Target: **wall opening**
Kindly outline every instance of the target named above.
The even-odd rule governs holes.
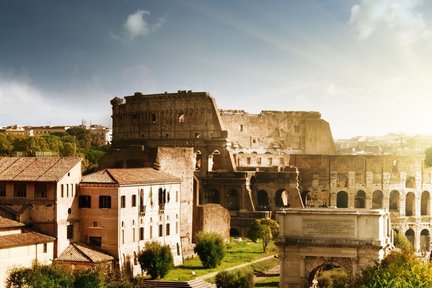
[[[430,195],[428,191],[423,191],[421,195],[421,215],[429,215],[430,213]]]
[[[389,210],[393,212],[399,212],[399,201],[400,195],[399,197],[399,192],[395,190],[394,190],[392,191],[391,191],[389,199]]]
[[[258,191],[257,192],[257,210],[263,211],[267,211],[270,210],[269,200],[268,193],[264,190],[260,190]]]
[[[366,194],[363,190],[359,190],[356,195],[354,205],[355,208],[366,208]]]
[[[373,192],[372,201],[372,209],[379,209],[383,208],[383,195],[382,191],[378,190],[377,190]]]
[[[348,208],[348,193],[344,191],[341,191],[337,193],[337,201],[336,206],[339,208]]]
[[[406,194],[405,209],[405,216],[413,216],[415,213],[415,194],[412,192],[410,192]]]

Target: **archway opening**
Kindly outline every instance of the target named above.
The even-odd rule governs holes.
[[[389,210],[392,212],[399,212],[399,192],[396,190],[392,190],[394,191],[391,191],[389,199]]]
[[[420,237],[420,248],[423,252],[430,251],[430,235],[429,230],[425,229],[424,228],[421,232]]]
[[[349,276],[347,272],[337,264],[330,263],[326,263],[316,268],[310,273],[309,278],[309,283],[310,287],[345,287],[345,283],[347,283],[349,279]]]
[[[198,149],[195,153],[195,170],[197,171],[201,170],[202,164],[202,152],[199,150]]]
[[[348,208],[348,193],[344,191],[341,191],[337,193],[337,197],[336,206],[339,208]]]
[[[415,194],[412,192],[410,192],[406,194],[405,209],[405,216],[413,216],[415,212]]]
[[[309,207],[312,203],[311,204],[312,197],[311,199],[310,191],[306,190],[301,193],[301,197],[303,202],[304,207]]]
[[[209,155],[208,160],[208,171],[214,171],[218,170],[222,168],[222,157],[220,151],[216,150],[215,150]]]
[[[363,190],[359,190],[356,195],[355,200],[354,207],[357,208],[365,208],[366,206],[366,194]]]
[[[240,231],[236,228],[230,228],[230,236],[233,237],[239,237],[240,235]]]
[[[240,208],[240,198],[239,194],[237,190],[231,189],[233,190],[229,190],[227,194],[227,202],[228,210],[233,211],[238,211]]]
[[[383,208],[383,192],[379,190],[377,190],[373,192],[372,201],[372,209],[379,209]]]
[[[282,194],[285,190],[286,189],[284,189],[280,189],[275,192],[275,203],[276,207],[285,207],[284,203],[283,205]]]
[[[421,215],[429,215],[430,213],[430,195],[428,191],[423,191],[421,195]]]
[[[414,232],[411,228],[409,229],[405,232],[405,235],[409,242],[411,243],[412,247],[416,247],[414,246],[415,240],[415,234]]]
[[[205,203],[213,203],[220,204],[220,195],[218,190],[214,189],[208,189],[210,190],[206,191]]]
[[[259,190],[258,192],[257,190],[257,210],[263,211],[267,211],[270,210],[269,199],[267,191],[263,190]]]

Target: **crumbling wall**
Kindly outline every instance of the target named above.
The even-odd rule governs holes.
[[[193,148],[176,148],[160,147],[157,149],[156,164],[157,168],[174,176],[178,177],[182,180],[181,184],[180,201],[180,235],[182,243],[183,254],[186,258],[193,255],[192,241],[193,233],[192,235],[193,222],[194,188],[193,181],[195,166],[195,162]]]
[[[196,219],[194,219],[194,231],[211,232],[217,233],[222,236],[224,240],[230,240],[230,215],[228,210],[218,204],[205,204],[197,206],[197,210]]]

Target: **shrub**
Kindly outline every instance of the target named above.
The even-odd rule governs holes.
[[[162,245],[157,242],[149,242],[145,244],[144,250],[140,251],[138,256],[138,260],[141,266],[142,270],[146,271],[153,279],[160,277],[164,277],[173,266],[173,257],[169,245]]]
[[[411,243],[405,235],[400,233],[395,232],[394,235],[394,243],[395,247],[402,249],[400,250],[406,253],[413,253],[414,251],[413,247]]]
[[[262,239],[263,252],[266,252],[266,249],[269,243],[279,235],[279,224],[275,221],[271,219],[264,218],[262,219],[256,219],[254,223],[250,227],[247,235],[251,240],[255,242],[259,239]]]
[[[200,232],[197,236],[197,241],[195,251],[198,255],[202,264],[206,268],[214,268],[218,266],[221,262],[226,253],[226,247],[222,238],[219,234],[215,233],[204,233]]]
[[[75,280],[74,285],[75,288],[101,288],[105,287],[106,277],[103,272],[99,269],[88,269],[84,270],[78,270],[74,271],[74,276]]]
[[[318,281],[319,287],[340,288],[344,288],[346,283],[348,283],[349,279],[348,275],[347,274],[343,269],[339,268],[332,268],[334,269],[327,270],[320,272],[317,279]]]
[[[217,274],[215,278],[215,283],[218,288],[249,288],[254,287],[254,276],[252,270],[241,269],[230,271],[222,271]]]

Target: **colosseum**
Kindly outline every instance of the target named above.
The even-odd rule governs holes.
[[[337,155],[330,127],[318,112],[264,111],[258,114],[251,114],[241,110],[219,110],[212,95],[205,92],[180,91],[176,93],[144,94],[138,92],[130,96],[112,99],[113,152],[105,158],[105,166],[118,167],[135,167],[147,165],[155,159],[148,156],[159,147],[181,147],[193,149],[193,183],[194,191],[183,191],[188,212],[200,204],[217,203],[229,210],[231,217],[231,231],[233,235],[246,233],[249,224],[257,217],[272,217],[275,211],[288,207],[327,207],[331,206],[364,209],[386,208],[391,212],[392,226],[394,230],[405,234],[419,253],[430,251],[431,207],[432,169],[425,166],[422,156],[365,156]],[[288,197],[288,204],[284,206],[281,195],[285,192]],[[181,162],[182,154],[176,156]]]

